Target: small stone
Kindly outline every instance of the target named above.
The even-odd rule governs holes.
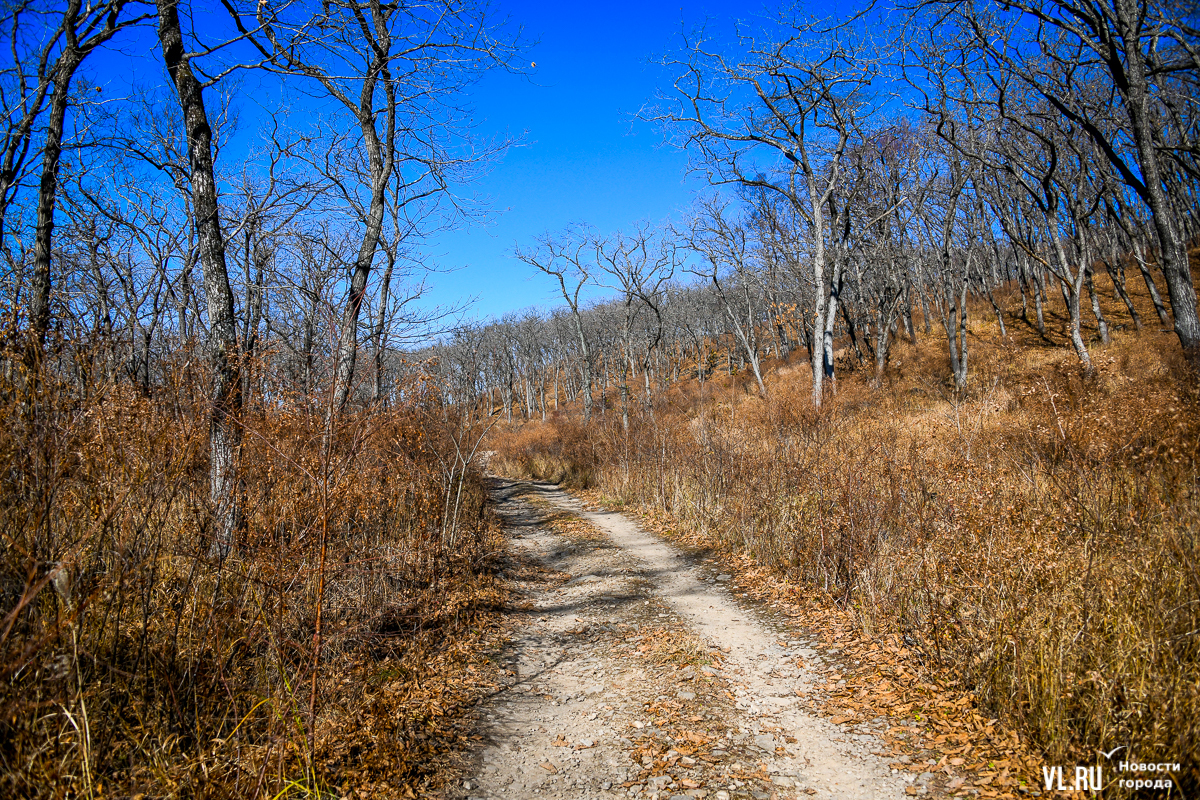
[[[730,800],[730,793],[725,790],[718,790],[715,794],[715,800]]]
[[[608,791],[612,787],[612,783],[608,781],[604,781],[601,785],[602,790]]]
[[[793,781],[790,777],[777,775],[771,778],[772,783],[778,786],[787,788],[793,786]]]
[[[678,691],[678,697],[683,700],[694,700],[696,696],[695,692],[687,691]]]
[[[716,577],[716,581],[728,581],[732,579],[732,574],[721,574]]]
[[[469,790],[473,788],[473,787],[472,783],[468,780],[469,781],[464,781],[463,786],[464,790]]]
[[[776,746],[776,741],[774,737],[768,734],[755,735],[754,739],[755,745],[764,750],[770,753],[774,752]]]
[[[930,772],[924,772],[919,775],[917,779],[917,783],[924,784],[929,782],[935,777],[934,773]]]

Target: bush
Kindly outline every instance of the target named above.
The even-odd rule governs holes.
[[[1123,334],[1110,346],[1094,350],[1095,373],[1083,373],[1067,347],[1052,349],[1016,324],[1008,341],[984,324],[972,334],[973,375],[967,393],[949,387],[944,340],[897,341],[886,387],[874,390],[865,372],[844,374],[819,413],[812,408],[804,369],[782,369],[769,376],[770,397],[766,401],[726,381],[712,381],[702,395],[693,382],[661,393],[653,414],[636,417],[627,433],[613,414],[581,433],[578,427],[531,425],[508,432],[498,445],[510,467],[547,479],[584,472],[613,501],[667,513],[718,548],[748,554],[777,573],[856,610],[861,627],[871,634],[900,633],[917,642],[930,665],[955,674],[992,713],[1026,734],[1053,764],[1093,759],[1097,747],[1123,746],[1147,759],[1200,764],[1200,449],[1200,408],[1195,379],[1176,352],[1154,333]]]
[[[222,797],[310,793],[336,783],[391,782],[395,789],[421,779],[422,760],[439,739],[444,717],[468,699],[462,680],[442,673],[436,693],[419,688],[421,677],[451,670],[457,644],[496,597],[485,567],[499,544],[478,474],[466,474],[455,520],[446,517],[460,477],[447,471],[457,419],[434,404],[349,414],[325,449],[321,410],[292,401],[248,409],[242,467],[246,524],[237,550],[222,563],[208,556],[207,403],[192,390],[196,377],[179,370],[151,397],[125,385],[70,379],[10,380],[0,387],[0,593],[5,608],[0,636],[0,795],[28,798],[143,793]]]

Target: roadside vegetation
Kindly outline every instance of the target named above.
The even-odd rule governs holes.
[[[513,69],[519,35],[481,3],[227,3],[218,11],[193,2],[16,2],[0,8],[6,56],[0,73],[0,797],[411,797],[439,789],[439,765],[464,733],[464,709],[486,689],[483,658],[500,595],[489,575],[500,541],[472,455],[482,429],[450,403],[399,344],[438,331],[445,310],[415,310],[427,284],[422,239],[475,211],[451,196],[507,147],[503,137],[477,143],[465,91],[490,69]]]
[[[223,559],[212,556],[213,526],[204,456],[208,435],[206,404],[187,365],[175,365],[153,396],[98,381],[2,383],[0,446],[3,626],[0,630],[0,794],[10,797],[190,796],[201,797],[301,796],[362,790],[373,796],[407,796],[431,786],[438,763],[463,735],[461,712],[484,691],[481,653],[497,634],[486,613],[502,599],[489,573],[500,543],[477,473],[454,470],[456,418],[428,397],[400,409],[347,415],[337,423],[328,446],[323,410],[293,403],[247,408],[242,456],[242,519],[235,550]],[[96,353],[76,352],[63,358],[83,375],[100,363]]]
[[[1200,785],[1199,317],[1193,271],[1200,226],[1200,38],[1193,4],[1024,0],[867,4],[856,15],[819,20],[803,5],[782,5],[746,23],[685,21],[659,62],[660,90],[640,113],[710,186],[669,220],[605,232],[580,223],[516,243],[512,255],[562,297],[563,307],[469,322],[425,297],[436,273],[430,242],[484,214],[466,188],[512,145],[471,107],[488,75],[535,71],[521,28],[488,0],[221,3],[21,0],[0,8],[0,449],[0,797],[413,795],[439,791],[439,764],[464,734],[464,709],[486,689],[499,537],[479,470],[482,445],[495,450],[498,470],[597,489],[619,503],[656,512],[853,614],[861,632],[913,643],[927,669],[952,676],[1053,760],[1082,759],[1100,747],[1187,765],[1184,783]]]
[[[1183,763],[1194,784],[1200,755],[1200,602],[1199,400],[1195,378],[1173,340],[1158,330],[1135,331],[1107,286],[1096,284],[1116,332],[1110,344],[1094,349],[1094,371],[1084,371],[1069,349],[1063,305],[1047,306],[1048,336],[1024,317],[1011,287],[996,296],[1009,325],[1002,335],[985,299],[974,302],[970,341],[974,362],[967,387],[955,391],[943,342],[928,336],[898,340],[888,381],[876,388],[870,367],[845,358],[833,392],[819,410],[811,408],[808,370],[778,361],[766,366],[767,398],[760,397],[750,369],[718,370],[708,381],[686,380],[662,392],[624,429],[615,403],[585,429],[568,415],[516,424],[496,434],[494,469],[597,490],[609,501],[660,513],[713,548],[751,556],[799,595],[819,594],[852,611],[860,631],[871,637],[899,634],[916,648],[930,673],[973,692],[981,708],[1021,734],[1051,763],[1093,763],[1097,746]]]

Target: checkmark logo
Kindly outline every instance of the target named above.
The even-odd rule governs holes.
[[[1126,746],[1120,746],[1106,753],[1102,751],[1097,751],[1102,755],[1104,755],[1106,759],[1111,759],[1112,755],[1125,747]]]

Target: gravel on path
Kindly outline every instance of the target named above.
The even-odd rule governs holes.
[[[754,800],[774,798],[894,798],[921,791],[874,753],[886,748],[871,735],[851,733],[805,711],[798,700],[815,683],[811,670],[821,656],[793,632],[779,631],[733,599],[718,576],[692,564],[685,555],[615,512],[586,512],[574,498],[550,485],[496,479],[493,488],[498,510],[508,530],[518,568],[509,576],[515,591],[526,596],[526,608],[516,611],[500,689],[478,707],[479,746],[470,754],[465,779],[448,794],[458,798],[600,798]],[[583,519],[592,525],[561,524],[561,520]]]

